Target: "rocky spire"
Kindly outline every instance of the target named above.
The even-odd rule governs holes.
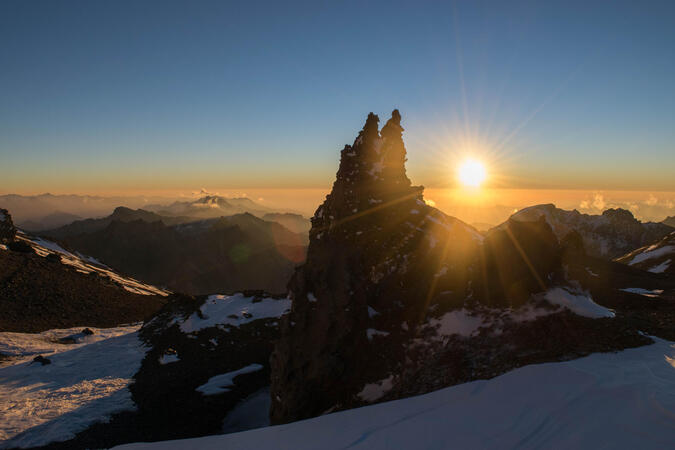
[[[404,363],[402,337],[411,332],[427,307],[430,294],[439,289],[453,289],[459,296],[464,294],[466,269],[456,270],[441,283],[434,281],[440,260],[456,246],[468,248],[477,244],[468,227],[453,227],[448,221],[453,220],[425,204],[422,197],[423,188],[412,186],[405,172],[406,152],[402,137],[401,116],[395,109],[391,117],[379,133],[377,115],[370,113],[363,128],[351,146],[347,145],[341,152],[340,166],[331,192],[313,217],[306,263],[296,270],[289,284],[289,295],[293,301],[291,313],[280,323],[282,336],[272,356],[272,402],[271,415],[274,422],[284,422],[318,415],[329,408],[345,406],[345,402],[359,402],[357,395],[365,381],[380,379]],[[438,240],[449,240],[452,244],[435,246]]]
[[[414,202],[422,199],[423,187],[412,187],[405,170],[406,152],[402,137],[401,116],[398,110],[394,110],[391,117],[382,129],[382,133],[378,131],[379,117],[370,112],[362,129],[352,145],[346,145],[341,152],[340,164],[332,190],[313,218],[314,230],[326,230],[336,225],[363,215],[368,211],[377,210],[407,200]]]

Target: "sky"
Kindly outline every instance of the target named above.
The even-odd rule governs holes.
[[[412,182],[437,190],[456,188],[455,165],[469,154],[483,161],[489,170],[485,188],[550,191],[575,190],[592,201],[593,192],[637,191],[663,198],[675,192],[675,1],[558,1],[275,2],[19,1],[0,1],[0,194],[160,192],[185,193],[201,189],[328,189],[334,178],[342,146],[353,141],[371,110],[385,122],[394,107],[402,112]]]

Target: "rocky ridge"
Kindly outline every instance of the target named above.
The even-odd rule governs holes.
[[[559,240],[564,239],[570,232],[575,231],[581,236],[586,252],[590,255],[610,259],[619,257],[635,249],[653,243],[675,230],[666,224],[650,222],[643,223],[636,219],[630,211],[621,208],[605,210],[601,215],[595,215],[583,214],[576,210],[570,211],[557,208],[552,204],[530,206],[517,212],[510,218],[521,221],[531,221],[543,217],[551,227]]]

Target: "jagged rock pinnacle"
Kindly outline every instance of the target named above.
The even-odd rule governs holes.
[[[454,226],[457,221],[426,205],[422,197],[423,188],[412,186],[405,172],[406,149],[402,137],[401,114],[395,109],[380,133],[377,115],[370,113],[352,146],[345,146],[341,153],[340,164],[332,190],[313,217],[306,263],[297,269],[288,285],[289,295],[293,301],[291,312],[281,323],[282,336],[272,357],[272,420],[278,423],[317,415],[341,401],[352,398],[362,387],[363,381],[381,379],[388,370],[394,370],[404,359],[401,339],[413,330],[426,310],[428,297],[441,289],[464,295],[466,270],[456,270],[439,283],[436,274],[443,258],[454,257],[463,258],[477,242],[468,226]],[[373,340],[371,327],[391,340],[386,357],[382,351],[383,339]],[[348,380],[341,374],[360,374]],[[439,241],[448,241],[447,245],[435,245]],[[451,250],[461,246],[461,253]],[[371,309],[378,312],[375,320]],[[435,286],[431,293],[428,286]]]

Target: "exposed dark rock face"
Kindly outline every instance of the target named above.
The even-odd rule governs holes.
[[[510,220],[482,236],[475,229],[425,204],[421,187],[412,186],[405,171],[406,154],[398,110],[378,133],[378,117],[371,113],[353,145],[344,147],[333,189],[313,217],[306,263],[298,268],[289,283],[292,312],[281,320],[281,337],[271,357],[271,422],[283,423],[382,400],[399,398],[479,378],[489,378],[524,364],[567,359],[597,351],[607,351],[646,344],[651,341],[639,333],[642,326],[664,334],[675,317],[673,303],[667,303],[660,319],[632,299],[617,302],[617,281],[611,277],[619,265],[585,256],[583,233],[558,235],[559,230],[540,214],[526,220]],[[592,308],[600,308],[601,315],[583,317],[559,305],[579,301]],[[607,228],[630,220],[625,213],[613,211],[604,218]],[[599,286],[588,271],[604,270],[613,283]],[[602,300],[617,308],[616,314],[593,303],[586,286]],[[649,283],[661,283],[665,291],[675,286],[648,276]],[[641,278],[645,274],[633,271],[631,276]],[[566,297],[562,300],[553,299],[554,294]]]
[[[13,223],[12,218],[8,211],[5,209],[0,209],[0,244],[8,244],[14,241],[16,233],[16,229]]]
[[[398,110],[378,133],[378,118],[371,113],[353,145],[342,149],[340,165],[332,191],[313,217],[307,263],[297,270],[289,285],[293,306],[291,314],[282,324],[282,337],[272,358],[272,419],[278,423],[316,415],[345,402],[362,388],[364,381],[382,379],[385,374],[401,370],[405,360],[405,345],[432,310],[438,313],[462,306],[467,298],[490,305],[522,304],[531,294],[545,288],[544,282],[559,265],[560,254],[556,238],[544,222],[531,224],[511,223],[504,229],[491,232],[482,246],[483,238],[475,229],[425,204],[421,187],[412,186],[405,172],[406,154]],[[478,273],[488,273],[504,277],[484,284]],[[529,253],[529,263],[524,263],[522,251]]]
[[[402,348],[389,339],[387,345],[374,345],[385,335],[401,336],[400,323],[409,322],[411,327],[420,320],[425,304],[439,287],[428,289],[435,284],[434,276],[443,263],[452,264],[453,258],[472,251],[480,237],[473,229],[427,206],[422,199],[422,187],[412,186],[405,172],[405,150],[398,111],[394,111],[392,117],[379,133],[378,117],[371,113],[355,142],[342,150],[340,165],[332,191],[313,216],[307,261],[294,275],[289,285],[293,306],[290,318],[282,323],[282,338],[272,358],[272,419],[277,422],[294,420],[319,414],[358,390],[359,378],[345,376],[360,371],[382,373],[398,363]],[[468,274],[462,269],[452,271],[453,277],[444,281],[446,285],[461,289],[462,296]],[[396,329],[378,327],[379,336],[367,333],[374,315],[382,317],[381,323],[397,324]],[[442,233],[449,233],[454,239],[445,241],[450,245],[437,245]]]
[[[138,430],[144,434],[139,440],[162,440],[192,437],[221,432],[224,417],[239,401],[256,392],[269,386],[269,359],[275,340],[279,338],[278,317],[258,318],[256,314],[236,312],[236,315],[251,321],[237,326],[228,324],[228,317],[221,317],[217,324],[190,333],[180,328],[182,322],[195,314],[199,314],[205,299],[176,295],[170,302],[153,320],[145,324],[140,333],[142,339],[151,349],[146,356],[131,388],[134,400],[138,407]],[[214,376],[239,370],[252,364],[260,365],[260,369],[235,378],[235,383],[224,392],[216,395],[204,395],[195,389]],[[252,306],[261,302],[289,302],[285,299],[272,297],[268,294],[257,292],[244,292]],[[175,361],[168,363],[162,359],[171,354],[175,355]]]
[[[543,220],[524,222],[509,220],[503,225],[490,231],[486,236],[480,260],[481,264],[480,273],[485,274],[484,279],[476,279],[474,288],[477,292],[477,299],[484,305],[501,308],[523,306],[530,298],[532,293],[545,290],[552,278],[562,279],[560,264],[562,253],[556,237],[547,223]]]

